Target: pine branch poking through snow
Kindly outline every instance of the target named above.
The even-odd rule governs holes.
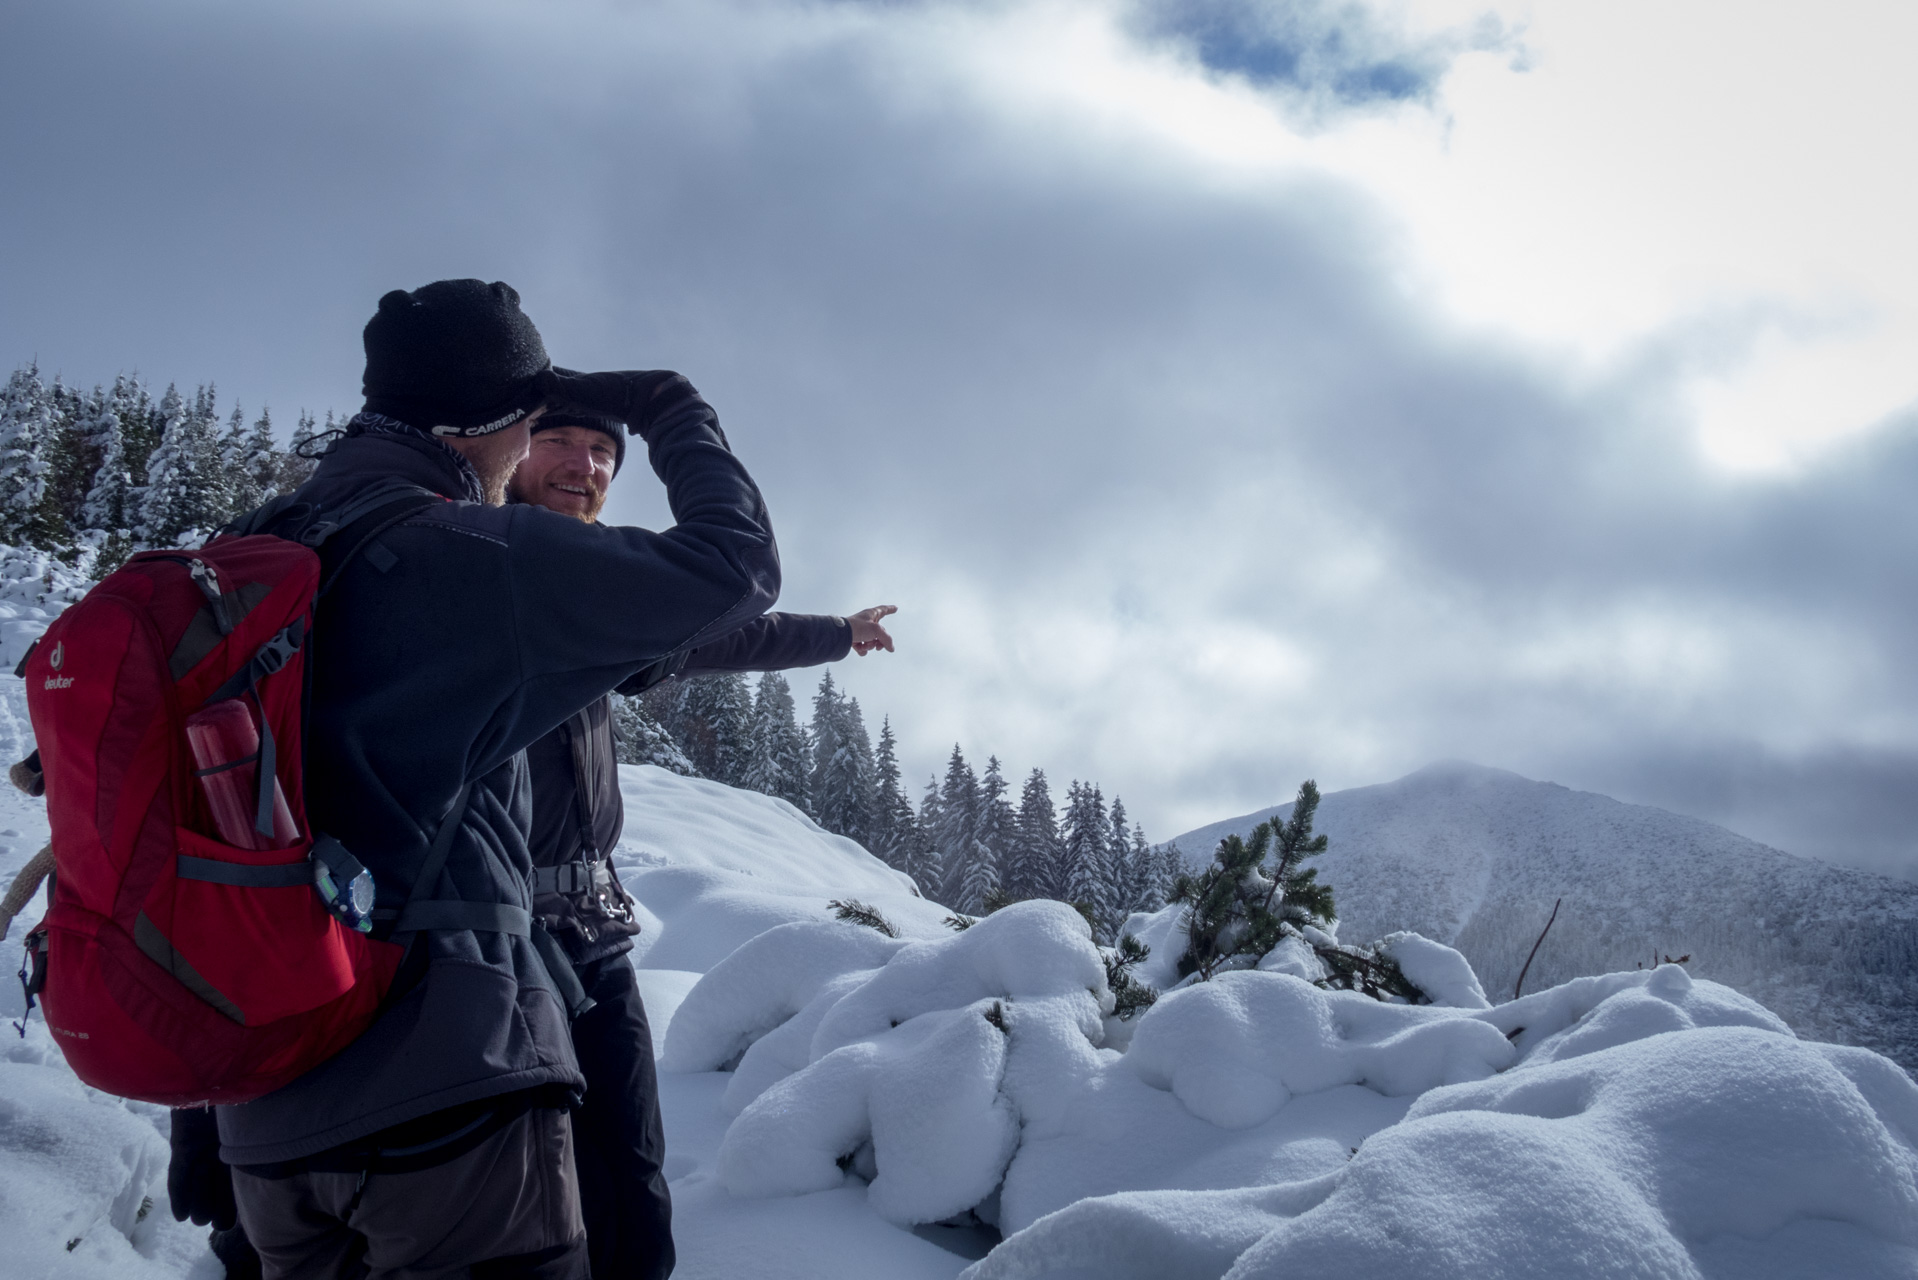
[[[834,900],[828,903],[838,920],[866,926],[892,938],[900,938],[900,931],[878,909],[856,899]]]
[[[1133,934],[1123,932],[1115,946],[1102,952],[1108,987],[1114,999],[1113,1016],[1123,1020],[1135,1019],[1158,1000],[1158,992],[1148,984],[1135,978],[1131,969],[1150,958],[1150,949]]]

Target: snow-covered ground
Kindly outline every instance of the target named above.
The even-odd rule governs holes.
[[[1454,952],[1405,940],[1399,949],[1449,1003],[1412,1007],[1319,990],[1277,965],[1174,991],[1130,1025],[1105,1017],[1105,975],[1079,916],[1053,903],[1018,904],[958,933],[895,872],[776,801],[643,767],[622,771],[630,823],[616,860],[650,915],[638,962],[659,1042],[682,1277],[1163,1277],[1918,1276],[1918,1087],[1893,1063],[1869,1051],[1803,1042],[1759,1004],[1675,966],[1585,978],[1488,1008]],[[199,1233],[166,1214],[161,1112],[94,1094],[72,1078],[36,1018],[0,1062],[0,1274],[8,1276],[217,1276]],[[0,796],[0,883],[45,839],[39,803]],[[852,896],[880,908],[902,937],[833,919],[828,900]],[[1173,945],[1176,916],[1134,919],[1140,935]]]
[[[1644,963],[1657,955],[1691,955],[1689,970],[1756,997],[1806,1037],[1876,1049],[1918,1071],[1918,884],[1796,857],[1701,820],[1466,763],[1438,764],[1393,782],[1325,794],[1315,825],[1331,839],[1319,876],[1334,886],[1345,938],[1363,941],[1397,930],[1412,930],[1456,947],[1468,957],[1490,993],[1507,996],[1557,898],[1564,904],[1527,977],[1527,990]],[[1221,836],[1249,831],[1283,806],[1208,825],[1175,839],[1190,861],[1209,860]]]
[[[629,822],[615,861],[646,912],[636,962],[658,1040],[681,1277],[1167,1280],[1186,1277],[1659,1278],[1918,1277],[1918,1084],[1875,1052],[1806,1042],[1757,1002],[1677,966],[1582,977],[1494,1006],[1461,955],[1424,937],[1393,938],[1391,951],[1437,1002],[1415,1008],[1320,990],[1303,979],[1304,959],[1282,948],[1258,968],[1170,991],[1134,1022],[1113,1020],[1102,961],[1077,913],[1054,903],[1018,903],[959,933],[903,877],[778,801],[642,766],[621,770]],[[201,1230],[174,1223],[166,1208],[164,1111],[88,1091],[71,1075],[36,1015],[0,1058],[0,1278],[218,1277]],[[60,603],[44,568],[0,581],[0,645],[16,650]],[[0,787],[0,888],[46,839],[44,806]],[[1130,922],[1158,950],[1141,971],[1168,987],[1179,934],[1177,910]],[[20,681],[0,675],[0,752],[14,760],[29,747]],[[834,919],[829,900],[852,897],[879,909],[899,936]],[[0,1005],[18,1016],[17,988]]]

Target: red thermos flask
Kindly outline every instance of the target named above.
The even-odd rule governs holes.
[[[234,698],[215,703],[185,718],[186,735],[219,838],[231,846],[256,850],[292,846],[300,838],[277,777],[272,780],[274,834],[270,838],[259,834],[255,828],[258,800],[258,756],[262,740],[245,700]]]

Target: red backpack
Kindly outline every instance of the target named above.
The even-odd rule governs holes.
[[[327,584],[371,539],[439,498],[412,487],[376,490],[331,519],[309,519],[301,542],[263,534],[218,537],[200,550],[137,554],[56,619],[22,665],[45,781],[55,867],[50,911],[29,936],[29,1001],[38,994],[50,1030],[80,1079],[109,1093],[173,1106],[244,1102],[280,1087],[344,1048],[375,1019],[403,952],[371,936],[350,899],[329,903],[315,883],[334,891],[363,870],[337,842],[311,832],[305,814],[301,764],[305,650],[322,584],[321,542],[344,529],[327,561]],[[185,732],[188,715],[231,697],[247,708],[259,738],[258,756],[239,761],[258,773],[260,832],[272,831],[273,783],[285,794],[279,828],[295,832],[290,846],[254,850],[222,841]]]

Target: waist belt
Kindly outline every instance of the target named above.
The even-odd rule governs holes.
[[[578,860],[554,866],[534,867],[533,888],[536,895],[594,893],[611,887],[612,875],[607,862],[602,859],[589,862]]]

